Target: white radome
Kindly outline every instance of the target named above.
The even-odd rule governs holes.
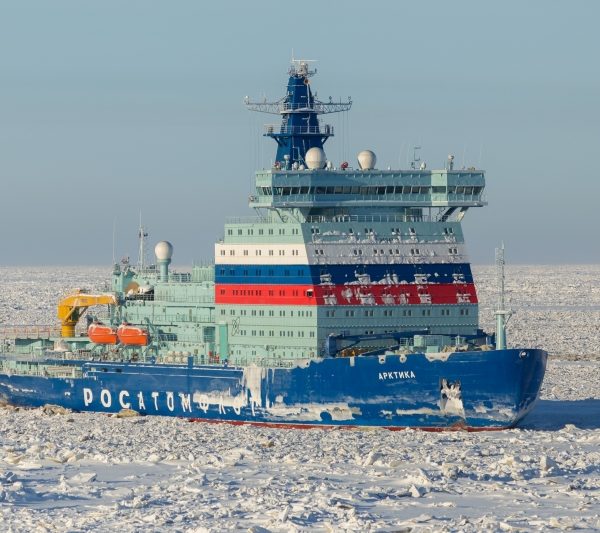
[[[167,241],[161,241],[156,244],[154,251],[157,260],[166,260],[171,259],[173,252],[173,247],[171,243]]]
[[[364,150],[359,153],[357,157],[359,165],[361,170],[370,170],[374,169],[376,162],[376,156],[374,152],[370,150]]]
[[[326,157],[324,152],[322,148],[317,147],[313,147],[308,150],[305,155],[305,163],[309,169],[323,169],[326,163]]]

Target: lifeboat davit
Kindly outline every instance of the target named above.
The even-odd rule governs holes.
[[[113,327],[102,324],[103,323],[93,322],[88,328],[88,336],[93,343],[100,344],[117,344],[117,331]]]
[[[123,345],[146,346],[149,342],[149,336],[148,331],[142,328],[125,323],[122,323],[117,330],[117,335],[119,340]]]

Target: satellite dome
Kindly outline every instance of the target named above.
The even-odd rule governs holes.
[[[359,153],[357,157],[359,165],[361,170],[370,170],[374,169],[376,162],[376,156],[374,152],[370,150],[364,150]]]
[[[310,169],[321,169],[325,167],[326,161],[326,157],[324,152],[322,148],[317,147],[313,147],[308,150],[305,155],[305,160],[306,166]]]
[[[170,260],[172,256],[173,252],[173,247],[171,243],[167,241],[161,241],[156,244],[154,251],[157,260]]]

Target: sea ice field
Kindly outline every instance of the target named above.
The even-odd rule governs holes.
[[[515,313],[507,328],[510,345],[545,347],[551,355],[540,401],[518,429],[483,433],[367,430],[280,430],[242,426],[191,423],[185,420],[154,417],[119,418],[100,414],[73,413],[52,409],[0,408],[0,530],[17,532],[46,531],[162,531],[195,532],[381,531],[390,532],[463,531],[591,531],[600,530],[600,266],[507,266],[507,301]],[[56,300],[74,287],[103,291],[109,269],[85,267],[1,267],[0,272],[0,328],[14,324],[54,324]],[[487,266],[473,268],[480,296],[482,326],[492,330],[495,295],[495,268]]]

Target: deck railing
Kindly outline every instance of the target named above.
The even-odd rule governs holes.
[[[0,339],[12,339],[17,338],[38,339],[36,338],[44,339],[48,339],[52,337],[60,337],[60,327],[53,325],[7,325],[5,326],[0,326]]]

